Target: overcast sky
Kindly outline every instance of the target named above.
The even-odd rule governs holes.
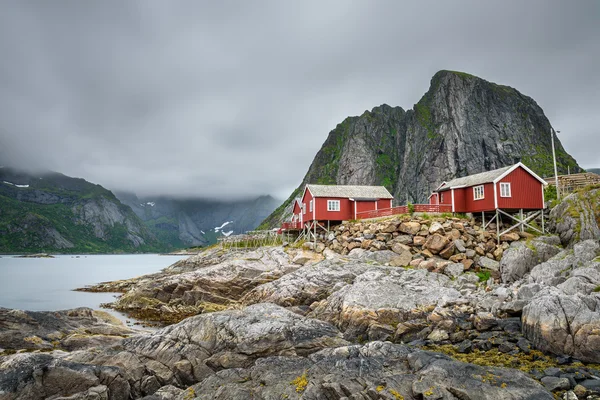
[[[408,109],[427,91],[432,74],[442,69],[461,70],[498,83],[508,85],[535,99],[560,134],[563,145],[584,168],[600,167],[600,0],[556,1],[440,1],[314,1],[106,1],[41,1],[5,0],[0,7],[0,164],[50,169],[98,183],[114,190],[130,190],[139,194],[231,198],[270,194],[284,199],[298,185],[328,133],[347,116],[356,115],[383,103]]]

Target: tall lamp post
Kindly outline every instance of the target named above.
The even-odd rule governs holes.
[[[560,200],[560,195],[558,177],[557,167],[555,151],[554,138],[554,131],[552,127],[551,129],[551,138],[553,157],[554,168],[555,178],[555,182],[557,194],[557,200]],[[560,131],[556,131],[556,133],[560,133]]]

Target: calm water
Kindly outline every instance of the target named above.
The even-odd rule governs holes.
[[[0,256],[0,307],[39,311],[52,311],[80,307],[87,307],[98,309],[100,304],[113,301],[115,294],[107,293],[94,293],[76,292],[71,289],[106,281],[125,279],[159,271],[184,257],[178,256],[138,255],[91,255],[83,256],[62,255],[55,258],[18,258],[7,256]],[[124,317],[113,312],[122,319]]]

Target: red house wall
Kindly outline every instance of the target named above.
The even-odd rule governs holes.
[[[436,192],[429,197],[429,204],[431,205],[435,205],[439,204],[437,198],[438,200],[438,195]]]
[[[439,195],[439,204],[444,205],[450,205],[452,204],[451,191],[449,190],[445,190],[447,191],[440,192]]]
[[[301,202],[306,212],[302,214],[302,221],[305,222],[313,220],[312,215],[313,217],[313,214],[310,210],[310,202],[313,198],[312,195],[309,190],[305,190],[303,197]]]
[[[465,197],[465,206],[464,210],[456,210],[456,212],[472,212],[491,211],[495,210],[494,191],[494,187],[493,183],[488,183],[483,185],[484,187],[484,199],[478,200],[474,200],[473,187],[468,187],[463,189]]]
[[[392,208],[392,199],[379,199],[377,202],[377,209],[379,210],[383,209]]]
[[[495,185],[497,185],[498,207],[502,209],[543,209],[542,185],[540,181],[535,178],[520,166]],[[511,197],[507,198],[500,196],[500,182],[507,183],[511,183]]]
[[[316,212],[315,216],[316,220],[321,220],[340,221],[354,219],[354,202],[353,202],[346,198],[316,198]],[[340,211],[327,211],[327,200],[340,200]],[[307,207],[308,210],[308,204]],[[312,220],[312,214],[311,217]]]
[[[465,202],[466,198],[466,191],[470,189],[472,193],[472,188],[460,188],[454,190],[454,208],[455,212],[463,213],[466,212],[466,206]]]
[[[356,209],[357,213],[368,211],[371,211],[376,209],[376,202],[374,201],[357,201],[356,204]],[[354,218],[353,211],[352,213],[352,218]],[[353,201],[351,205],[353,208]]]

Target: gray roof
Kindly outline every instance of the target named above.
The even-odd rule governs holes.
[[[513,165],[505,167],[498,169],[484,172],[460,178],[457,178],[443,184],[436,191],[441,191],[448,190],[454,187],[468,187],[482,184],[486,183],[490,183],[507,171],[515,166]]]
[[[344,198],[367,199],[392,199],[393,197],[385,187],[381,186],[369,186],[347,185],[320,185],[308,184],[307,186],[314,197],[335,197]]]

